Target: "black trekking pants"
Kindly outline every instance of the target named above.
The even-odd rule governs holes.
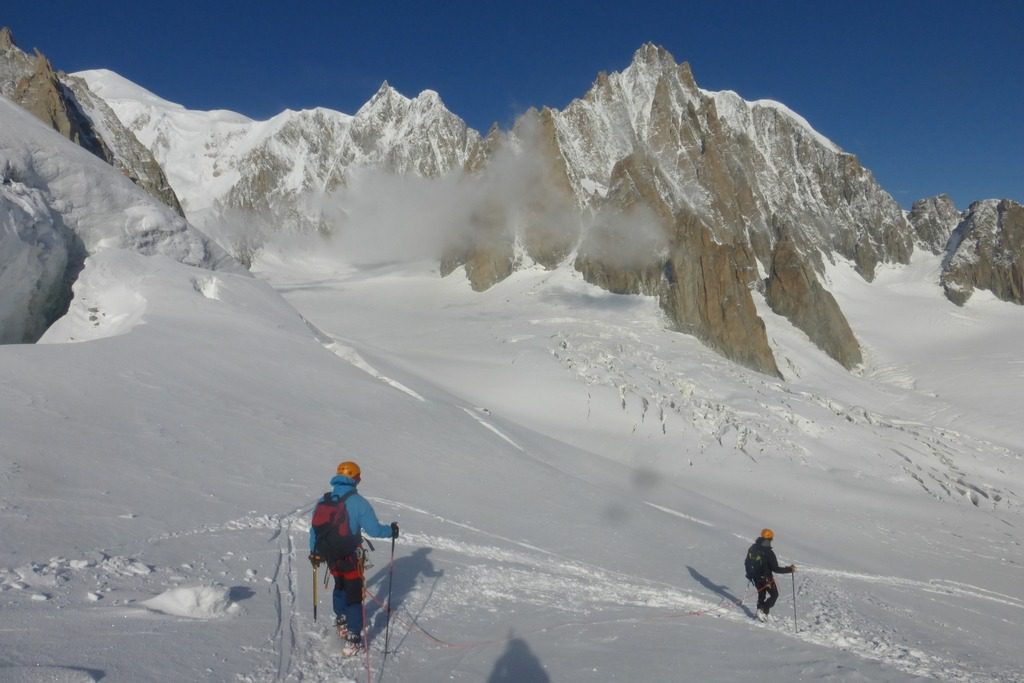
[[[776,602],[779,596],[779,591],[773,577],[763,577],[754,581],[758,591],[757,609],[762,611],[767,614]]]

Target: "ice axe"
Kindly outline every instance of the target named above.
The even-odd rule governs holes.
[[[313,582],[313,611],[314,621],[317,621],[318,599],[318,575],[317,577],[318,569],[318,565],[312,562]]]

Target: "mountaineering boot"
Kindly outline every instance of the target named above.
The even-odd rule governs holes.
[[[336,629],[338,637],[343,640],[347,640],[348,636],[347,621],[345,616],[337,616],[335,622]]]
[[[758,609],[756,613],[756,617],[760,622],[764,623],[768,622],[769,618],[768,613],[760,609]]]
[[[359,635],[349,634],[343,647],[342,651],[342,655],[346,657],[351,657],[360,654],[363,650],[363,645],[361,637]]]

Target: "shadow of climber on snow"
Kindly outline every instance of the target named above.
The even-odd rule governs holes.
[[[505,651],[496,662],[493,670],[488,678],[486,683],[550,683],[550,678],[544,669],[539,659],[533,654],[525,640],[514,637],[510,633],[510,639]]]
[[[375,595],[366,602],[368,614],[372,611],[367,632],[371,636],[384,631],[387,618],[386,606],[390,590],[392,618],[401,605],[416,589],[422,577],[435,579],[426,595],[421,601],[415,614],[409,613],[414,622],[432,598],[437,581],[443,574],[442,570],[435,569],[432,561],[428,558],[431,548],[419,548],[410,555],[395,559],[393,567],[390,573],[392,583],[389,587],[389,569],[386,562],[368,582],[367,586]]]
[[[695,569],[693,567],[687,566],[690,575],[703,586],[732,603],[742,608],[748,617],[754,618],[754,613],[738,598],[730,592],[728,586],[715,584]]]

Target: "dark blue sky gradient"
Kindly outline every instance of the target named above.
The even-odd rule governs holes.
[[[1024,3],[1018,0],[924,1],[915,0],[790,2],[753,0],[689,3],[681,0],[612,2],[560,1],[504,3],[449,1],[297,1],[59,2],[47,0],[4,0],[0,24],[10,26],[21,49],[40,48],[60,70],[109,68],[163,97],[195,109],[231,109],[262,120],[282,110],[322,106],[353,114],[386,80],[408,97],[428,88],[439,92],[447,107],[483,133],[494,121],[507,128],[528,106],[562,107],[588,90],[598,72],[623,70],[644,41],[663,45],[680,61],[689,61],[701,88],[734,90],[747,100],[770,98],[784,102],[842,148],[857,155],[901,205],[946,191],[961,209],[977,199],[997,197],[1024,200]]]

